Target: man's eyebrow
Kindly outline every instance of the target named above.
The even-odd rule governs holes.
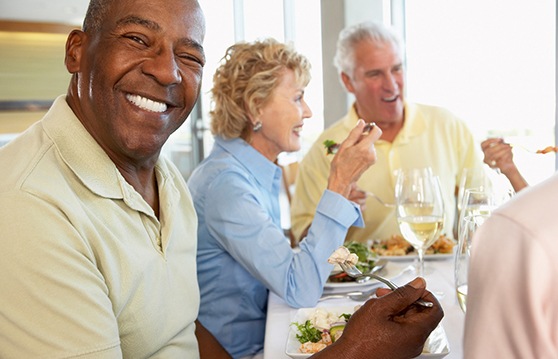
[[[205,58],[204,48],[203,45],[196,41],[191,39],[186,38],[180,41],[183,45],[196,50],[203,54]]]
[[[130,24],[135,24],[143,26],[152,30],[161,30],[160,26],[156,22],[142,18],[141,18],[137,16],[131,15],[126,17],[125,17],[117,21],[117,25],[118,27]]]

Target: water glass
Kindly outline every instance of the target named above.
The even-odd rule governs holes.
[[[458,302],[463,312],[466,312],[466,303],[468,288],[468,282],[467,282],[470,258],[470,251],[473,238],[475,232],[485,221],[490,216],[483,214],[473,214],[463,217],[461,225],[461,229],[459,234],[457,246],[455,250],[454,263],[454,268],[455,286]]]

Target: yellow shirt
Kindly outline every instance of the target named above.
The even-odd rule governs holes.
[[[394,203],[395,171],[400,168],[417,168],[430,166],[433,170],[434,174],[440,176],[444,200],[446,217],[443,232],[453,238],[453,227],[456,214],[455,190],[464,168],[482,167],[481,157],[471,133],[465,124],[448,111],[442,108],[418,104],[406,103],[404,125],[392,143],[380,140],[375,143],[377,162],[365,172],[357,183],[360,188],[378,195],[385,202]],[[323,143],[327,138],[341,143],[356,125],[358,118],[353,106],[347,115],[324,131],[312,146],[300,164],[291,206],[291,223],[293,234],[298,238],[311,221],[322,192],[326,187],[333,155],[327,155]],[[345,240],[363,242],[374,239],[385,239],[400,233],[393,208],[385,207],[369,196],[364,213],[365,228],[352,227]]]
[[[66,357],[95,358],[199,358],[194,330],[199,306],[199,293],[196,275],[197,221],[190,195],[178,170],[169,162],[161,157],[156,165],[160,204],[160,218],[156,217],[152,209],[118,171],[114,164],[81,124],[61,96],[42,120],[0,150],[0,167],[6,169],[0,177],[0,250],[0,358]]]

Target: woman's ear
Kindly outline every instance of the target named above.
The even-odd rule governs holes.
[[[68,71],[73,74],[80,71],[81,64],[81,60],[82,52],[85,51],[84,46],[86,34],[80,30],[73,30],[69,35],[66,42],[65,59],[65,65]]]

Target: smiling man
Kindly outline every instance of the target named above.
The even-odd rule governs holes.
[[[0,179],[0,286],[0,358],[58,357],[103,358],[191,358],[202,357],[229,357],[201,325],[196,325],[199,303],[199,293],[195,266],[197,221],[189,192],[178,170],[159,154],[165,141],[186,119],[198,97],[205,59],[202,45],[205,29],[203,14],[196,0],[92,0],[82,30],[74,30],[67,39],[65,63],[72,76],[67,95],[58,97],[47,114],[23,134],[0,150],[0,165],[6,169]]]
[[[345,89],[354,96],[355,101],[345,116],[322,133],[300,163],[291,209],[292,232],[298,240],[302,239],[313,218],[321,193],[326,186],[333,155],[328,155],[324,145],[325,140],[340,142],[362,117],[367,123],[374,122],[382,131],[382,135],[375,145],[378,160],[360,178],[350,198],[362,206],[365,228],[352,227],[345,240],[363,242],[372,239],[386,239],[400,233],[393,207],[384,206],[366,193],[372,192],[386,202],[394,202],[395,171],[400,168],[432,167],[434,174],[440,176],[446,210],[444,230],[450,237],[453,231],[456,187],[464,168],[482,167],[482,163],[471,133],[465,123],[443,108],[405,101],[405,83],[403,61],[403,48],[397,36],[388,28],[380,24],[365,22],[347,28],[340,33],[334,61]]]

